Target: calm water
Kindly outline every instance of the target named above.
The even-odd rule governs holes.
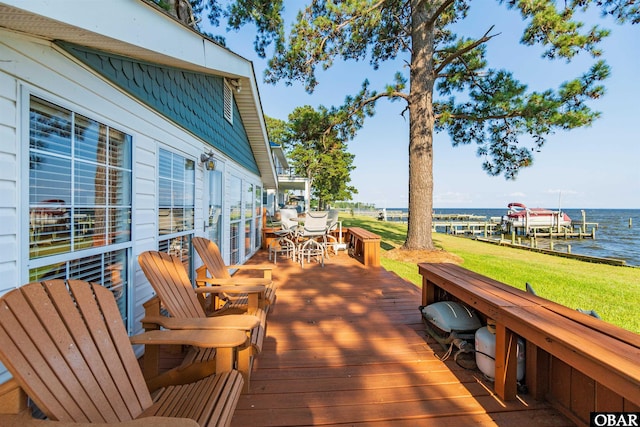
[[[571,252],[575,254],[620,259],[625,260],[628,265],[640,266],[640,209],[585,209],[586,223],[597,222],[596,239],[570,239],[566,240],[554,239],[554,249],[563,252],[567,251],[567,245],[571,245]],[[446,214],[446,213],[467,214],[491,217],[500,217],[506,213],[506,209],[434,209],[435,213]],[[582,213],[580,209],[564,209],[573,221],[582,222]],[[390,208],[386,211],[392,211],[407,210]],[[632,222],[632,227],[628,227],[630,218]]]

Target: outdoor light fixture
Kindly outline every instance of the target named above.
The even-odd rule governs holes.
[[[237,93],[240,93],[241,89],[241,83],[240,79],[230,79],[229,82],[235,89]]]
[[[200,160],[203,165],[204,165],[205,169],[210,171],[215,170],[216,163],[215,163],[213,150],[209,152],[202,154],[201,153]]]

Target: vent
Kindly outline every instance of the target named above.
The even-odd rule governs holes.
[[[224,83],[224,117],[229,123],[233,124],[233,91],[228,81],[225,78]]]

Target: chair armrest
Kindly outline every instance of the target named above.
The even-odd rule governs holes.
[[[252,286],[261,285],[266,286],[271,284],[273,282],[269,279],[259,278],[241,277],[236,278],[226,279],[211,278],[201,279],[196,279],[199,281],[205,282],[212,285],[247,285]]]
[[[234,294],[253,294],[264,295],[266,290],[265,286],[207,286],[194,289],[195,292],[199,294],[217,294],[221,293]]]
[[[248,331],[260,325],[260,321],[256,316],[239,314],[230,314],[225,316],[201,318],[175,318],[163,316],[146,316],[142,319],[142,323],[153,323],[167,329],[176,330],[239,330]]]
[[[228,348],[237,347],[245,344],[247,337],[246,332],[239,330],[153,330],[129,337],[132,345],[190,345],[202,348]]]
[[[247,271],[248,270],[263,271],[263,275],[264,279],[272,280],[272,276],[273,266],[271,265],[246,265],[233,265],[227,266],[227,269],[232,270],[243,270]]]
[[[149,417],[123,422],[110,423],[66,422],[35,419],[29,413],[14,415],[0,415],[0,425],[4,427],[145,427],[151,425],[155,427],[199,427],[198,423],[192,419],[163,417]]]
[[[273,270],[273,266],[269,265],[250,265],[243,264],[239,265],[232,265],[226,266],[227,269],[244,270],[258,270],[262,271],[267,270]]]

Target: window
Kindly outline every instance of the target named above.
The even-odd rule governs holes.
[[[233,91],[229,83],[225,78],[223,86],[223,95],[224,101],[223,99],[224,117],[229,123],[233,124]]]
[[[262,188],[256,185],[255,190],[255,221],[254,232],[255,242],[254,247],[256,250],[260,248],[262,243],[262,235],[261,231],[262,227],[262,213],[263,209],[262,200]]]
[[[230,216],[230,264],[240,264],[240,239],[242,215],[242,182],[240,178],[231,176],[230,181],[229,196]]]
[[[127,310],[128,267],[131,249],[132,175],[132,136],[107,125],[31,95],[29,117],[29,281],[72,278],[97,282],[111,289],[116,296],[126,324]]]
[[[222,239],[222,201],[223,177],[222,172],[215,170],[207,171],[205,173],[209,181],[209,195],[208,218],[207,227],[209,239],[217,244],[221,251],[223,251]]]
[[[159,208],[158,212],[159,236],[159,250],[180,257],[190,273],[192,275],[192,265],[191,238],[194,232],[195,198],[195,161],[164,149],[159,149],[159,187],[158,198]]]
[[[254,186],[248,183],[245,183],[244,205],[245,223],[245,241],[244,254],[246,258],[252,253],[253,247],[251,243],[252,239],[253,223],[254,219],[253,214],[254,196],[253,192]]]

